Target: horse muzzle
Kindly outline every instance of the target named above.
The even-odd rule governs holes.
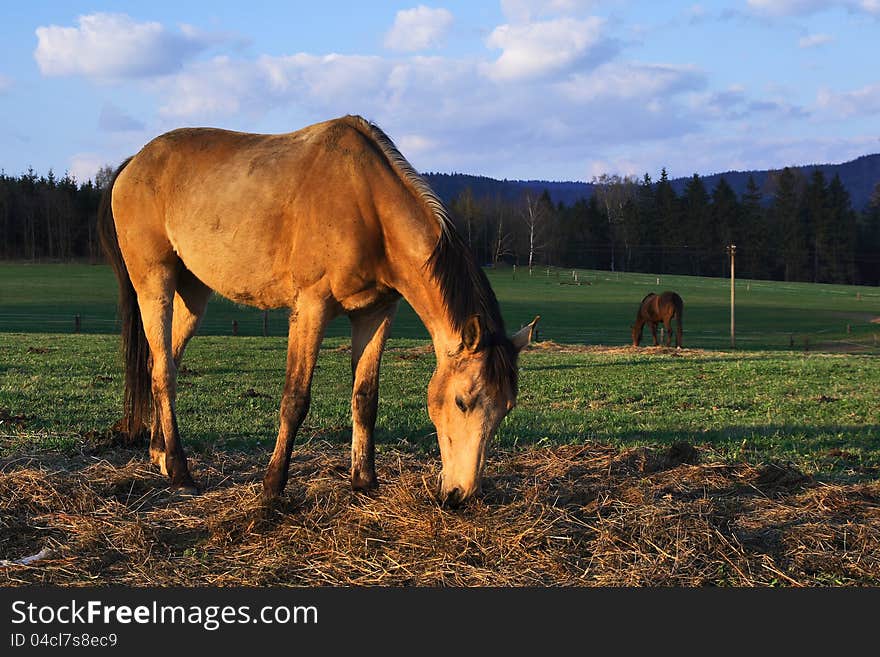
[[[465,487],[460,485],[448,486],[444,485],[442,474],[438,476],[438,485],[435,494],[435,498],[442,508],[456,509],[461,507],[476,494],[480,492],[481,488],[479,480],[475,485]]]

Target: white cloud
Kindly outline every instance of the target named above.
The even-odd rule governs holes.
[[[506,24],[496,27],[487,40],[487,47],[503,50],[497,60],[485,68],[487,75],[496,80],[531,79],[563,71],[575,65],[608,44],[603,38],[604,21],[596,16],[583,19],[563,18],[526,24]]]
[[[836,7],[843,8],[853,12],[863,12],[880,16],[880,0],[748,0],[748,6],[755,12],[759,14],[774,17],[800,16],[807,15]]]
[[[529,22],[538,18],[554,15],[563,15],[572,14],[586,9],[595,4],[592,0],[501,0],[502,11],[510,20],[518,22]]]
[[[374,96],[381,93],[391,65],[380,57],[330,54],[321,56],[299,53],[294,55],[277,57],[264,56],[256,60],[235,60],[228,57],[219,57],[192,65],[187,70],[159,84],[166,99],[159,112],[164,118],[174,120],[213,120],[238,114],[259,116],[276,107],[292,105],[317,113],[332,115],[361,112],[360,108],[380,104],[381,99]]]
[[[273,96],[271,87],[259,76],[260,70],[252,62],[238,61],[224,56],[191,65],[185,71],[161,81],[157,85],[165,101],[158,110],[163,119],[197,121],[215,120],[219,117],[228,117],[242,112],[259,114],[271,107]]]
[[[398,59],[345,55],[316,55],[301,53],[285,57],[264,57],[249,61],[221,58],[189,65],[186,71],[162,80],[155,87],[165,100],[159,111],[168,123],[208,124],[245,119],[253,127],[272,112],[298,121],[285,129],[293,130],[310,123],[349,113],[360,114],[378,122],[419,170],[472,171],[500,177],[572,177],[571,170],[583,170],[586,151],[667,138],[699,129],[705,118],[683,103],[687,95],[706,86],[705,75],[697,69],[662,65],[617,63],[604,65],[592,72],[565,77],[509,81],[488,86],[482,79],[484,61],[433,56]]]
[[[136,22],[125,14],[97,13],[78,17],[77,27],[43,26],[36,28],[38,43],[34,55],[42,74],[48,76],[79,75],[100,79],[138,78],[170,73],[180,69],[183,62],[208,46],[210,40],[188,28],[180,33],[173,33],[157,22]]]
[[[400,135],[395,141],[401,152],[410,154],[410,156],[421,156],[430,152],[430,150],[437,147],[436,142],[432,139],[423,135],[414,133]]]
[[[660,97],[703,88],[707,83],[705,74],[694,67],[656,64],[621,63],[607,63],[588,73],[574,75],[558,85],[568,99],[581,102],[587,102],[605,99],[633,100]]]
[[[465,171],[506,178],[569,179],[607,170],[632,174],[659,171],[661,154],[670,153],[690,169],[681,175],[712,170],[718,162],[745,161],[758,151],[740,144],[742,133],[724,143],[701,139],[715,122],[748,134],[745,141],[771,136],[763,129],[768,111],[796,118],[799,108],[753,98],[743,87],[710,88],[708,72],[693,66],[628,61],[618,56],[603,19],[565,17],[526,23],[511,21],[492,32],[486,44],[501,51],[463,58],[409,55],[381,56],[301,53],[251,58],[236,55],[176,60],[179,68],[150,80],[139,88],[157,96],[158,117],[150,117],[150,125],[217,125],[255,131],[295,130],[308,124],[349,113],[360,114],[382,125],[418,170]],[[143,124],[120,107],[106,105],[99,120],[107,141],[125,155],[143,135]],[[531,16],[578,9],[583,3],[526,2]],[[91,177],[105,161],[82,153],[71,170],[80,178]],[[185,27],[176,36],[203,44],[209,39],[195,28]],[[828,94],[827,107],[851,107],[858,99]],[[160,26],[157,34],[171,34]]]
[[[829,43],[834,40],[832,36],[827,34],[811,34],[800,38],[798,44],[801,49],[808,49],[818,47]]]
[[[95,181],[96,174],[101,167],[106,166],[111,161],[95,153],[77,153],[71,157],[70,164],[68,171],[78,182],[83,183],[89,180]],[[116,164],[110,164],[110,166],[116,166]]]
[[[434,9],[421,5],[416,8],[398,11],[393,25],[386,35],[384,43],[387,48],[400,51],[418,51],[436,47],[441,44],[453,22],[453,14],[444,8]]]
[[[825,0],[748,0],[748,6],[752,9],[759,13],[772,16],[784,16],[808,14],[828,7],[832,4]]]
[[[586,179],[590,180],[595,177],[599,177],[604,174],[641,177],[645,172],[644,163],[637,161],[626,156],[612,159],[593,159],[587,162],[586,169]]]
[[[259,64],[269,77],[275,89],[289,95],[291,91],[304,94],[306,98],[323,106],[328,106],[338,102],[346,103],[359,100],[379,88],[386,79],[389,63],[379,57],[371,56],[330,54],[326,55],[315,55],[300,53],[292,56],[280,57],[264,57],[259,60]]]
[[[818,93],[817,101],[819,106],[836,114],[841,117],[866,116],[880,114],[880,84],[872,84],[853,91],[836,93],[825,88],[821,89]]]

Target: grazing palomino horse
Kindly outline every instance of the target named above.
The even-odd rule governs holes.
[[[676,292],[666,291],[661,294],[650,293],[643,298],[637,314],[636,323],[632,327],[632,338],[633,346],[639,346],[644,324],[649,323],[652,331],[654,346],[658,345],[657,328],[658,322],[663,322],[666,332],[666,346],[670,346],[672,334],[671,327],[671,322],[673,318],[677,319],[676,342],[676,347],[681,347],[682,337],[682,324],[683,302],[681,298]]]
[[[358,116],[345,116],[285,134],[260,135],[205,128],[178,129],[157,137],[119,167],[103,198],[99,221],[102,243],[119,281],[125,367],[125,424],[130,437],[150,427],[150,455],[174,487],[196,492],[180,439],[175,411],[176,376],[186,345],[196,331],[212,290],[236,302],[263,308],[290,308],[286,375],[277,441],[263,481],[263,497],[269,501],[284,490],[295,435],[308,412],[313,371],[327,322],[344,312],[352,323],[352,404],[351,485],[359,491],[376,487],[373,434],[377,411],[380,360],[401,295],[410,303],[431,334],[437,365],[428,387],[428,411],[437,431],[442,464],[437,493],[440,501],[455,506],[479,490],[488,444],[502,419],[516,405],[518,352],[530,341],[537,319],[509,338],[491,285],[449,220],[442,203],[380,128]]]

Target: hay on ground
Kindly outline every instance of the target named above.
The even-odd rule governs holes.
[[[369,495],[352,492],[348,485],[348,451],[345,446],[317,443],[295,452],[286,495],[270,509],[263,508],[258,493],[268,455],[218,452],[192,456],[190,465],[204,492],[193,499],[170,496],[164,479],[140,452],[114,446],[73,456],[39,453],[0,460],[0,559],[14,560],[47,549],[48,557],[29,564],[0,567],[2,585],[281,586],[875,586],[880,584],[880,482],[828,486],[784,464],[728,464],[712,458],[712,454],[683,443],[667,449],[624,449],[596,443],[492,453],[482,497],[460,510],[439,509],[431,494],[439,464],[436,459],[391,450],[376,455],[381,488]]]

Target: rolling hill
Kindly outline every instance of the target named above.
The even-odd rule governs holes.
[[[518,198],[527,190],[540,194],[546,189],[555,203],[570,205],[582,198],[589,198],[593,192],[593,184],[576,181],[502,180],[460,173],[446,174],[429,172],[423,174],[436,192],[447,204],[468,186],[476,197],[497,197],[510,200]],[[850,194],[853,208],[861,211],[868,203],[874,186],[880,182],[880,153],[862,156],[847,162],[836,164],[813,164],[790,167],[797,170],[806,178],[817,168],[822,170],[828,182],[837,174]],[[711,192],[722,176],[740,197],[751,174],[764,193],[765,201],[772,195],[772,175],[780,169],[741,171],[729,171],[707,175],[700,174],[707,189]],[[680,195],[690,177],[670,179],[674,189]],[[660,172],[649,172],[655,182]]]

